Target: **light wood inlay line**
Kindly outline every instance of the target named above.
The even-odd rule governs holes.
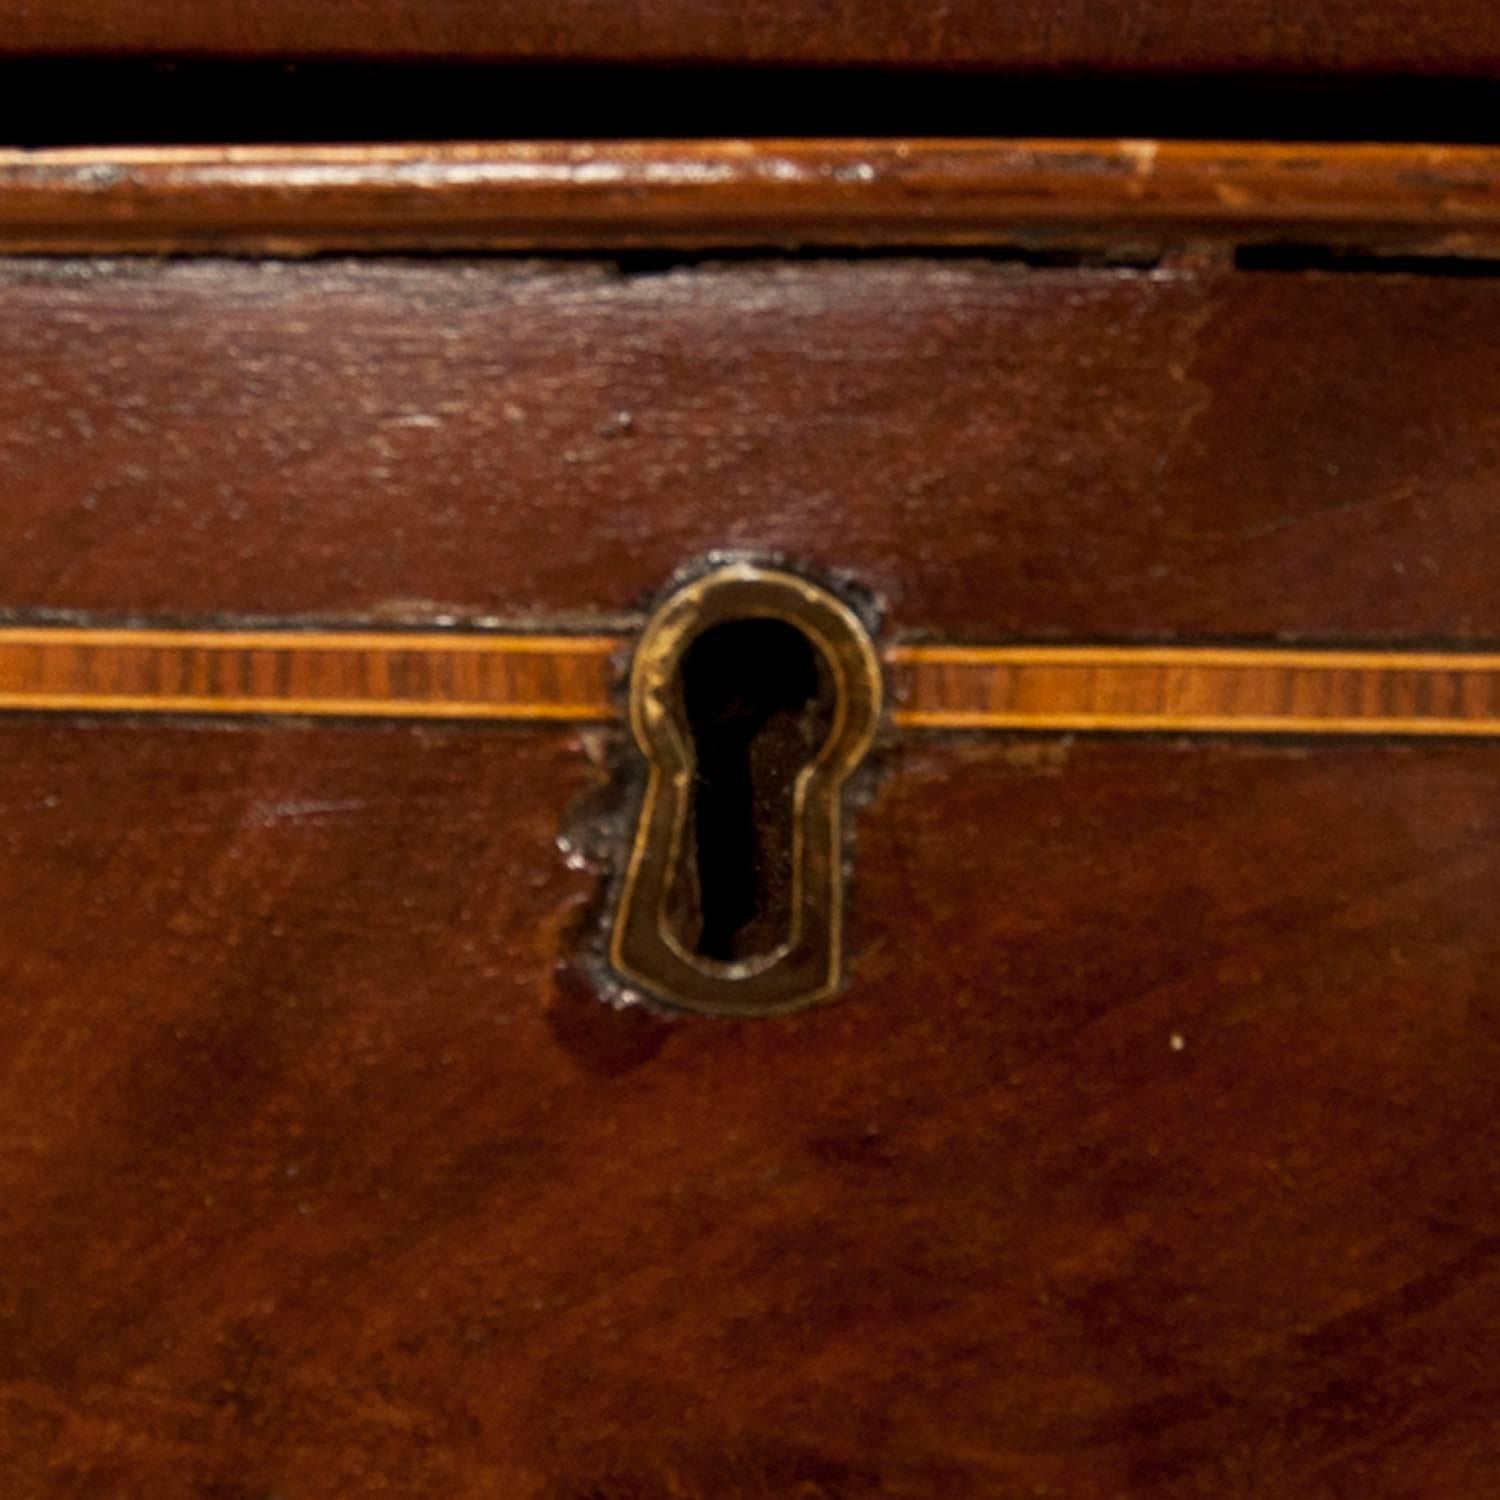
[[[98,629],[73,627],[0,627],[0,709],[131,713],[565,721],[613,718],[611,654],[622,644],[617,637],[500,633],[249,630]]]
[[[897,692],[896,723],[909,728],[1275,734],[1500,735],[1500,654],[1198,647],[896,647],[886,654]]]
[[[0,711],[349,717],[440,720],[607,721],[618,717],[620,669],[630,642],[622,636],[438,631],[120,628],[0,626]],[[936,644],[892,647],[885,654],[896,726],[914,730],[1336,735],[1500,736],[1500,654],[1224,647],[967,647]]]

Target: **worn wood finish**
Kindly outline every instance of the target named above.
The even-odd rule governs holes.
[[[1185,748],[1161,742],[927,744],[895,752],[858,828],[850,993],[832,1007],[774,1024],[667,1023],[601,1006],[566,969],[570,930],[593,885],[556,852],[557,821],[593,775],[571,731],[450,726],[178,727],[12,719],[0,726],[0,882],[5,990],[0,1039],[0,1489],[40,1500],[93,1496],[597,1500],[1062,1494],[1076,1500],[1479,1498],[1500,1486],[1499,1182],[1495,751],[1479,745]]]
[[[1454,255],[1500,254],[1500,150],[1414,146],[1328,146],[1096,141],[915,141],[628,142],[366,147],[0,151],[0,249],[12,251],[308,253],[333,249],[623,249],[628,247],[970,245],[1129,249],[1134,254],[1199,239],[1240,243],[1288,239]]]
[[[1039,271],[1001,263],[874,260],[701,265],[636,276],[606,264],[11,262],[0,268],[0,599],[9,610],[205,620],[226,615],[419,623],[445,617],[595,630],[645,606],[684,562],[728,546],[763,551],[856,577],[883,600],[892,623],[954,642],[1301,636],[1323,642],[1500,641],[1500,285],[1486,278],[1264,274],[1210,268]]]
[[[0,1488],[5,1499],[840,1500],[1060,1495],[1070,1500],[1478,1500],[1500,1491],[1500,1168],[1496,745],[1456,738],[1184,741],[1165,730],[1236,727],[1492,729],[1500,526],[1500,287],[1470,258],[1441,275],[1253,274],[1233,250],[1288,225],[1323,242],[1483,254],[1492,169],[1480,158],[1207,156],[1198,162],[1081,147],[1071,190],[1063,155],[952,147],[924,245],[1050,224],[1049,250],[1088,250],[1090,213],[1112,217],[1111,252],[1159,265],[1038,271],[1021,257],[303,263],[10,260],[0,266],[0,587],[12,690],[49,714],[0,714]],[[844,997],[774,1025],[673,1021],[599,1000],[601,856],[621,857],[627,814],[619,723],[371,722],[394,700],[413,713],[604,708],[615,648],[679,566],[723,547],[794,560],[870,592],[906,728],[980,725],[994,734],[886,736],[856,809]],[[520,247],[573,227],[587,249],[616,205],[634,203],[636,244],[780,233],[830,245],[919,233],[922,181],[858,146],[780,158],[792,175],[757,187],[731,152],[674,155],[657,198],[623,147],[599,184],[581,153],[142,160],[5,162],[10,246],[318,246],[493,243],[532,205]],[[157,12],[156,44],[276,46],[276,10]],[[340,12],[340,49],[420,51],[453,12]],[[1445,24],[1479,57],[1484,29],[1430,6],[1401,35],[1417,71]],[[296,710],[297,720],[76,715],[70,706],[157,707]],[[1004,733],[1028,712],[1032,731],[1129,712],[1137,739]],[[51,9],[14,48],[126,11]],[[1342,37],[1353,70],[1378,57],[1391,9]],[[203,640],[204,624],[258,617],[297,631]],[[816,50],[851,24],[829,11],[798,44]]]
[[[1294,8],[1264,0],[1208,8],[1185,0],[1135,0],[1103,7],[1092,0],[1018,0],[1003,6],[977,0],[916,7],[898,0],[867,0],[856,8],[809,1],[752,7],[713,0],[512,0],[504,5],[477,5],[468,0],[350,0],[336,8],[300,5],[293,0],[161,0],[147,9],[124,0],[4,0],[0,5],[0,55],[81,54],[233,57],[445,58],[641,62],[754,62],[985,67],[1028,73],[1087,70],[1137,73],[1490,75],[1500,68],[1500,36],[1491,7],[1478,0],[1374,0],[1354,12],[1332,0],[1304,0]]]
[[[632,645],[628,637],[502,633],[148,629],[143,628],[0,626],[0,709],[42,712],[409,718],[429,720],[606,721],[619,715],[617,670]],[[898,728],[1087,731],[1500,736],[1500,656],[1471,652],[1289,650],[1264,647],[950,647],[893,645],[885,654]]]

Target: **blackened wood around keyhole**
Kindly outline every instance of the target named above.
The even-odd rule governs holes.
[[[771,953],[790,936],[793,904],[794,795],[798,776],[825,743],[832,727],[833,697],[830,673],[821,652],[799,628],[775,618],[747,618],[709,627],[688,646],[681,668],[681,706],[696,760],[684,865],[676,881],[671,917],[685,946],[700,957],[731,963]]]

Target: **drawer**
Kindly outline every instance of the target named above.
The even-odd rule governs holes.
[[[1492,272],[1495,166],[1487,153],[1211,154],[1100,147],[1069,190],[1065,147],[982,155],[915,146],[783,158],[725,148],[714,175],[638,148],[456,152],[428,168],[386,157],[31,158],[0,163],[0,709],[0,1488],[18,1496],[930,1497],[1483,1496],[1500,1482],[1495,962],[1500,750],[1500,286]],[[644,647],[676,593],[734,568],[802,580],[869,635],[878,723],[838,803],[836,984],[785,1014],[724,1019],[615,969],[617,924],[653,771],[634,728]],[[753,652],[725,671],[775,676]]]

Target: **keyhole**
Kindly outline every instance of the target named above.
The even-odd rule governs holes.
[[[668,910],[678,941],[689,951],[708,960],[731,963],[763,958],[790,940],[795,904],[796,789],[800,774],[828,740],[833,720],[833,678],[824,654],[794,624],[775,618],[745,618],[711,626],[696,637],[684,653],[681,668],[681,711],[694,751],[690,826]]]
[[[733,561],[691,580],[665,599],[646,623],[632,659],[629,709],[631,734],[645,771],[633,835],[610,921],[609,957],[612,970],[634,991],[675,1009],[722,1016],[770,1016],[830,999],[842,980],[845,863],[844,798],[846,784],[871,745],[881,708],[881,670],[866,625],[850,606],[829,590],[786,570]]]

